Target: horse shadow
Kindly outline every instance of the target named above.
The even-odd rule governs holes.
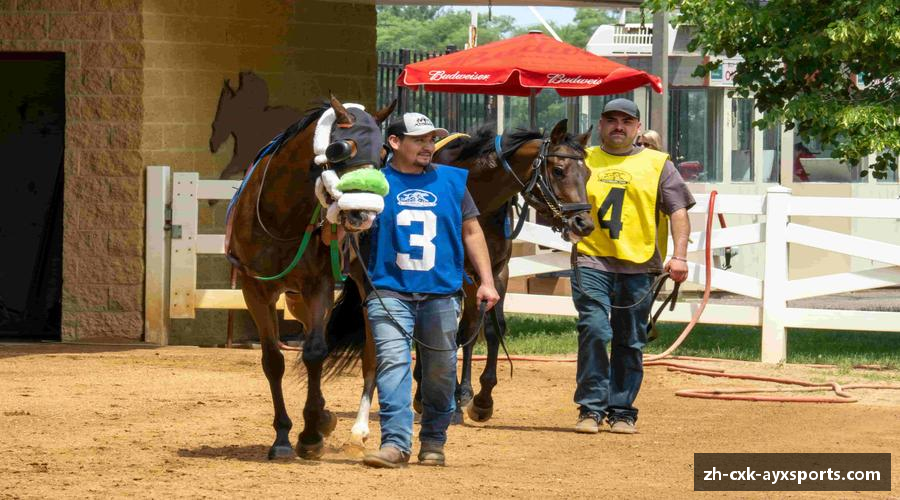
[[[201,446],[191,449],[181,448],[177,453],[178,457],[197,459],[222,459],[246,462],[299,465],[314,466],[322,464],[343,464],[352,465],[361,464],[360,460],[344,456],[341,449],[326,445],[324,456],[316,460],[305,460],[298,457],[292,459],[272,460],[267,459],[269,447],[262,444],[252,444],[254,445]]]

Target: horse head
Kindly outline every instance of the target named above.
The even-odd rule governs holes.
[[[543,170],[540,174],[546,186],[539,185],[543,195],[545,205],[537,210],[549,212],[555,226],[559,225],[565,239],[574,243],[588,235],[594,230],[586,188],[591,173],[584,161],[585,151],[592,129],[578,136],[573,136],[567,133],[567,120],[562,119],[553,129],[550,135],[550,141],[543,159]]]
[[[380,125],[393,112],[396,101],[371,115],[358,107],[345,107],[337,98],[331,96],[331,106],[335,114],[335,120],[331,127],[330,141],[324,153],[327,166],[337,174],[338,178],[356,170],[368,168],[381,168],[383,161],[383,138]],[[341,210],[339,217],[344,229],[351,233],[369,229],[377,213],[375,210],[354,207],[350,202],[340,204],[349,207]]]

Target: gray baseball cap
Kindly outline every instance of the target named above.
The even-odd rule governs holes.
[[[386,131],[388,137],[392,135],[400,136],[404,135],[413,136],[419,136],[434,132],[438,138],[446,137],[448,133],[447,129],[435,127],[432,121],[425,115],[418,113],[409,112],[404,114],[401,118],[390,124]]]
[[[611,112],[621,112],[636,119],[640,119],[640,113],[638,108],[634,102],[628,99],[622,98],[618,98],[610,101],[604,106],[601,116]]]

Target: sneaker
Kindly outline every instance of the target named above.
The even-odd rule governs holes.
[[[370,467],[381,468],[398,468],[405,467],[408,463],[410,457],[410,453],[404,452],[393,446],[383,446],[379,451],[366,454],[363,460],[364,464]]]
[[[634,434],[638,432],[634,420],[628,417],[609,417],[610,431],[611,433],[628,434]]]
[[[578,433],[586,433],[595,434],[599,432],[599,428],[603,418],[599,413],[591,411],[581,412],[579,416],[574,430]]]
[[[420,465],[437,466],[445,466],[445,457],[443,449],[443,444],[426,442],[422,442],[420,448],[418,455],[418,462]]]

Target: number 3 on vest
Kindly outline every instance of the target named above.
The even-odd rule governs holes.
[[[396,221],[397,226],[409,226],[414,222],[423,222],[423,234],[410,234],[409,246],[422,248],[422,259],[414,259],[407,253],[396,253],[396,263],[400,269],[411,271],[429,271],[435,266],[436,248],[432,241],[437,235],[437,217],[432,211],[422,210],[404,209],[397,214]]]
[[[623,188],[612,188],[602,203],[599,208],[597,217],[601,228],[609,230],[610,239],[614,240],[618,239],[623,226],[622,221],[622,211],[626,190]],[[611,207],[612,209],[609,220],[604,220]]]

